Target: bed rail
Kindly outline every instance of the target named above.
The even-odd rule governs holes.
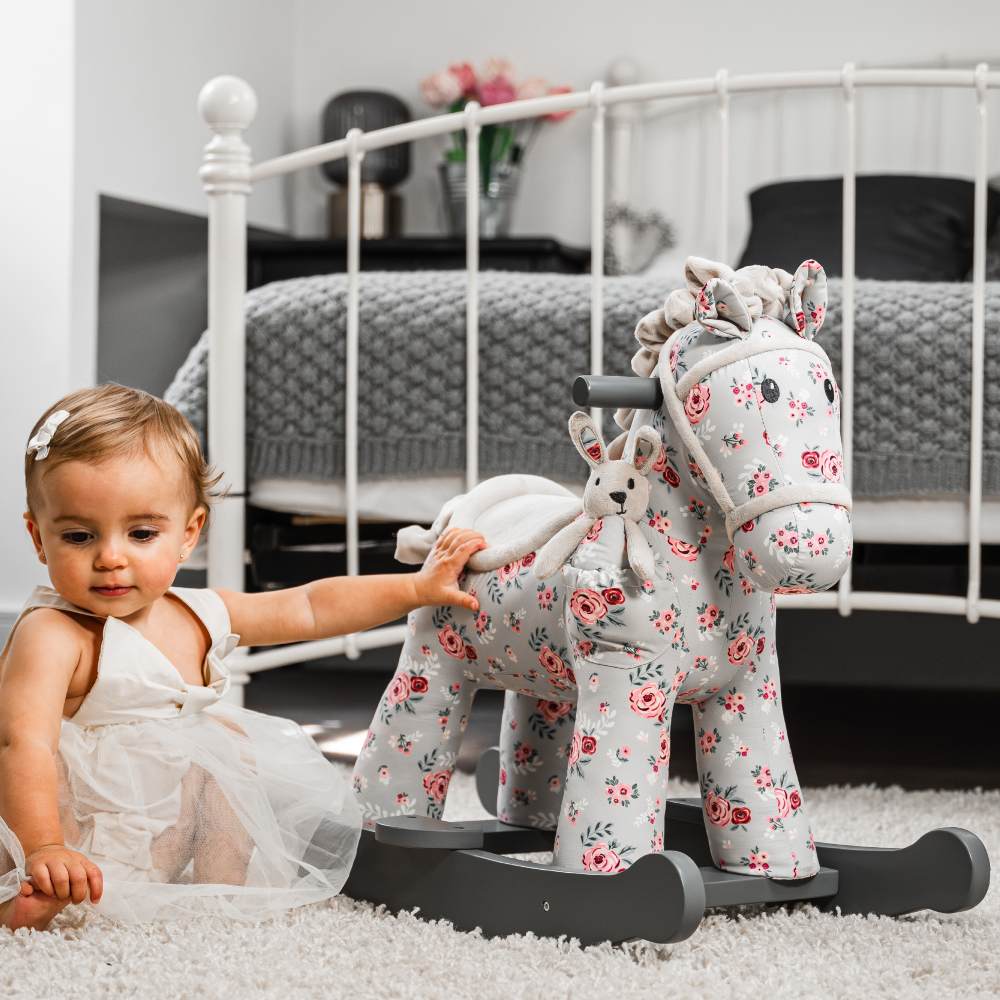
[[[1000,86],[1000,74],[981,64],[972,69],[856,69],[850,62],[839,70],[733,75],[721,68],[714,77],[609,86],[598,80],[589,90],[486,107],[471,102],[464,110],[367,133],[354,129],[345,138],[254,164],[242,135],[255,118],[257,103],[251,86],[237,77],[217,77],[204,86],[199,99],[200,114],[214,135],[206,147],[201,177],[209,203],[209,459],[226,473],[232,491],[216,510],[208,540],[208,586],[242,589],[244,577],[245,431],[244,305],[246,257],[246,201],[254,183],[341,158],[348,160],[348,300],[345,419],[348,573],[358,573],[357,416],[360,243],[360,164],[366,151],[463,130],[469,139],[467,164],[466,483],[469,488],[478,480],[478,284],[479,262],[478,145],[475,139],[482,126],[569,111],[592,114],[590,196],[592,261],[590,375],[573,396],[600,416],[600,408],[622,400],[621,389],[599,379],[603,369],[603,258],[607,119],[645,102],[715,97],[720,146],[717,253],[725,260],[729,203],[728,144],[733,97],[751,92],[839,91],[844,101],[843,226],[843,328],[842,413],[846,479],[850,485],[853,423],[855,182],[857,141],[856,92],[866,88],[918,87],[968,89],[976,122],[971,414],[968,513],[968,588],[965,598],[852,591],[849,571],[835,593],[780,598],[787,607],[835,608],[845,616],[853,610],[901,610],[964,615],[972,623],[982,616],[1000,618],[1000,602],[981,598],[982,431],[984,394],[984,306],[988,130],[986,109],[988,92]],[[236,683],[245,683],[254,670],[341,653],[355,658],[362,649],[399,643],[403,627],[388,627],[358,635],[276,648],[243,656],[233,664]],[[624,130],[614,128],[611,156],[619,164]],[[649,394],[641,379],[631,379],[629,393]]]

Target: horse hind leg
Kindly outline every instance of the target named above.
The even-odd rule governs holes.
[[[545,829],[556,829],[566,774],[566,759],[575,720],[575,703],[547,701],[509,691],[505,696],[500,738],[500,770],[497,801],[497,817],[508,824]]]
[[[433,619],[435,608],[421,608],[410,617],[410,632],[402,650],[396,671],[379,703],[354,769],[353,785],[367,829],[373,828],[376,820],[385,816],[412,815],[441,819],[449,786],[477,684],[465,676],[463,661],[450,657],[439,641]]]

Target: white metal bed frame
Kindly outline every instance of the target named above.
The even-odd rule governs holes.
[[[367,151],[464,129],[467,137],[467,177],[478,178],[478,133],[482,126],[568,111],[591,112],[591,329],[589,372],[602,373],[605,165],[609,150],[614,165],[627,164],[631,106],[642,102],[715,96],[718,132],[719,259],[726,259],[726,220],[728,216],[730,96],[764,91],[839,90],[843,98],[843,357],[841,381],[845,477],[851,479],[854,391],[855,187],[857,149],[856,90],[864,88],[920,87],[968,89],[973,96],[976,127],[975,158],[970,469],[968,500],[968,588],[965,596],[854,591],[849,569],[836,591],[812,595],[787,595],[778,599],[783,607],[836,608],[842,616],[860,610],[962,614],[973,624],[982,617],[1000,618],[1000,601],[981,597],[982,440],[984,396],[984,322],[987,168],[987,94],[1000,85],[1000,75],[982,62],[973,69],[856,69],[850,62],[840,70],[730,76],[724,68],[713,77],[607,87],[600,80],[584,91],[487,107],[471,101],[464,110],[366,133],[354,128],[344,138],[254,164],[242,134],[255,118],[257,103],[252,87],[237,77],[217,77],[205,85],[199,98],[200,113],[212,132],[200,174],[209,203],[209,311],[208,458],[227,475],[232,492],[216,506],[208,539],[208,586],[242,590],[245,570],[245,380],[246,202],[254,183],[345,157],[348,162],[348,216],[345,438],[347,573],[359,573],[357,451],[361,161]],[[466,185],[466,486],[478,482],[478,415],[479,220],[478,183]],[[234,697],[239,698],[251,672],[331,655],[359,656],[362,650],[401,643],[406,626],[391,626],[349,635],[233,656]]]

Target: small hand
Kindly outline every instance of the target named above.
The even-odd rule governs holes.
[[[25,863],[26,872],[32,880],[33,890],[60,899],[71,899],[73,903],[81,903],[89,897],[94,904],[99,901],[103,893],[103,877],[101,869],[82,854],[62,845],[53,844],[40,847],[27,856]]]
[[[481,534],[470,529],[453,528],[446,531],[439,537],[416,577],[415,583],[419,600],[424,605],[456,605],[478,612],[479,604],[475,597],[462,591],[456,581],[473,553],[487,547],[487,542]]]

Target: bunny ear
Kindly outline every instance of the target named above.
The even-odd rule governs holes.
[[[752,326],[752,319],[748,308],[742,297],[728,281],[722,278],[712,278],[703,285],[696,297],[695,310],[695,319],[721,337],[739,339],[744,337],[749,333]]]
[[[594,422],[588,414],[582,411],[576,411],[570,417],[568,426],[570,435],[577,449],[585,460],[591,467],[595,468],[606,460],[607,451],[599,430]]]
[[[785,323],[804,338],[813,340],[824,323],[827,302],[827,279],[823,267],[814,260],[806,260],[799,266],[794,275],[789,293],[788,311],[784,317]]]
[[[660,449],[661,443],[659,434],[652,426],[644,425],[637,430],[635,438],[634,454],[632,460],[635,469],[642,475],[648,474]]]

